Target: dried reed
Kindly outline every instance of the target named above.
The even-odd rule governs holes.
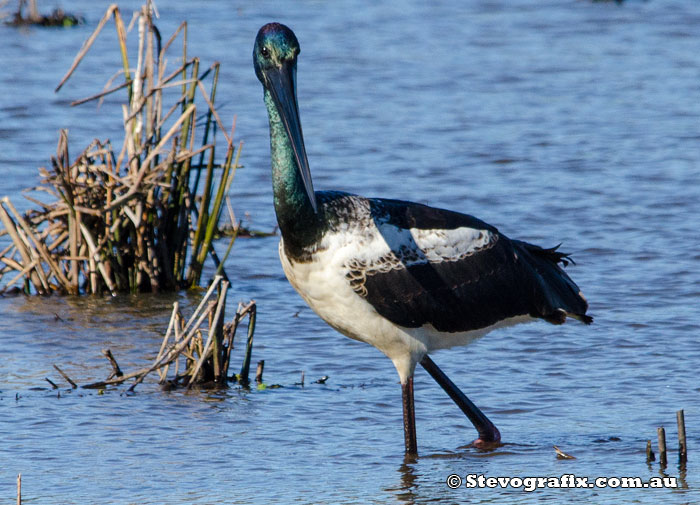
[[[103,91],[73,104],[100,99],[125,88],[128,100],[121,106],[125,139],[119,152],[114,151],[110,142],[95,140],[71,163],[69,155],[67,130],[61,130],[51,169],[40,169],[41,183],[35,190],[47,193],[56,199],[49,204],[27,196],[39,208],[20,215],[7,197],[0,200],[0,220],[10,241],[0,253],[0,292],[15,288],[22,279],[24,292],[42,294],[56,291],[73,294],[162,291],[199,285],[206,256],[212,257],[219,274],[226,276],[222,266],[236,237],[234,233],[224,258],[219,259],[212,246],[215,231],[239,161],[241,143],[234,147],[235,120],[230,134],[226,132],[214,105],[219,72],[218,61],[201,73],[199,59],[187,55],[187,25],[184,21],[162,48],[160,33],[154,23],[155,7],[149,0],[131,19],[138,27],[138,51],[135,68],[127,52],[127,30],[118,7],[111,5],[76,57],[56,91],[71,77],[110,18],[115,24],[123,67],[119,72],[124,82],[113,87],[111,79]],[[166,54],[179,35],[182,39],[181,65],[174,69],[167,69]],[[216,162],[216,135],[219,129],[225,138],[225,153],[222,164]],[[198,110],[204,110],[203,119],[197,126]],[[204,182],[199,189],[202,170]],[[196,140],[201,129],[201,142]]]
[[[117,385],[134,378],[128,390],[131,391],[151,373],[157,371],[160,378],[159,382],[170,387],[185,386],[189,389],[195,385],[226,385],[230,379],[238,379],[238,376],[228,377],[229,364],[236,330],[245,316],[249,316],[248,331],[250,345],[254,331],[256,304],[252,301],[245,305],[240,304],[232,322],[224,325],[226,297],[229,284],[222,276],[217,276],[194,312],[186,323],[180,311],[179,304],[175,302],[168,327],[158,353],[151,365],[130,373],[123,373],[120,369],[111,353],[107,350],[102,352],[109,360],[113,371],[106,380],[82,386],[86,388],[102,388],[108,385]],[[172,365],[174,369],[174,375],[168,379],[168,373]],[[248,349],[245,360],[250,361]]]

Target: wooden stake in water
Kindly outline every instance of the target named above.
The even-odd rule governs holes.
[[[16,503],[17,505],[21,505],[21,473],[19,473],[17,479],[17,496]]]
[[[653,451],[652,448],[651,440],[647,440],[646,451],[646,459],[647,463],[649,463],[655,460],[655,456]]]
[[[684,411],[682,409],[676,412],[678,429],[679,451],[679,464],[684,465],[687,461],[687,450],[686,435],[684,417]]]
[[[667,465],[667,458],[666,445],[665,430],[662,426],[657,429],[658,438],[659,454],[659,461],[661,466],[664,467]]]

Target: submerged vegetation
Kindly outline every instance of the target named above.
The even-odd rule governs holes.
[[[111,292],[152,292],[198,286],[206,258],[211,256],[220,275],[226,276],[222,266],[236,238],[238,226],[232,222],[233,232],[223,259],[217,256],[212,246],[220,216],[239,161],[241,144],[233,145],[234,125],[228,134],[214,106],[219,70],[218,61],[202,71],[199,59],[187,54],[187,25],[184,21],[164,45],[154,22],[155,6],[149,1],[134,17],[128,30],[117,6],[111,5],[92,34],[84,44],[57,90],[69,79],[109,20],[115,24],[123,67],[106,85],[102,92],[73,104],[102,99],[111,93],[125,92],[127,99],[122,106],[122,121],[125,134],[121,149],[115,150],[110,141],[95,140],[72,161],[69,155],[67,130],[60,131],[56,155],[51,157],[51,168],[40,168],[41,185],[33,189],[52,196],[50,203],[26,195],[37,207],[21,215],[7,197],[0,200],[0,241],[5,234],[11,241],[0,246],[0,293],[11,289],[40,294],[55,292],[74,294]],[[166,56],[179,36],[182,41],[179,66],[168,70]],[[127,34],[135,23],[138,27],[138,54],[130,59],[127,49]],[[225,138],[222,162],[216,162],[218,129]],[[116,78],[122,78],[121,84],[112,85]]]

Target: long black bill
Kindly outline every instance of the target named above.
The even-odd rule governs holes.
[[[268,71],[266,75],[268,86],[290,140],[303,182],[314,212],[317,213],[317,206],[307,156],[305,149],[296,97],[295,82],[295,67],[291,63],[286,63],[278,70]]]

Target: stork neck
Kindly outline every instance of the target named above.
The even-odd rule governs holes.
[[[264,98],[268,113],[270,125],[270,131],[273,195],[277,220],[286,246],[295,249],[300,249],[309,245],[319,238],[320,234],[318,228],[320,218],[314,211],[305,189],[301,174],[294,153],[293,147],[270,92],[265,90]]]

